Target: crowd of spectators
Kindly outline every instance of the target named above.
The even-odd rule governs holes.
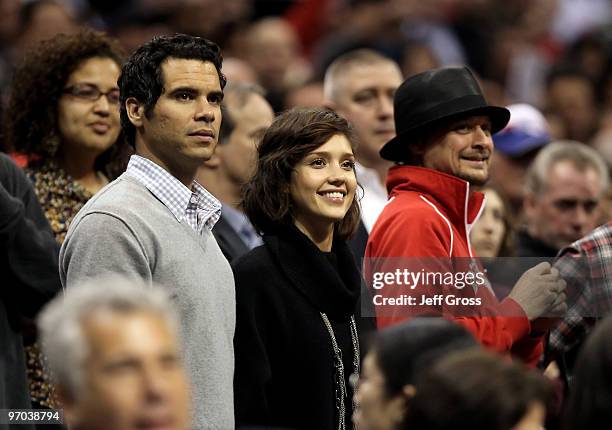
[[[237,79],[255,80],[265,88],[276,111],[283,109],[291,99],[308,100],[321,93],[320,83],[327,66],[340,54],[361,47],[373,48],[398,62],[405,77],[433,66],[468,64],[481,76],[490,102],[499,105],[522,102],[541,108],[553,126],[553,137],[577,140],[587,143],[598,140],[612,122],[608,110],[612,105],[612,69],[609,64],[612,33],[608,25],[612,17],[612,6],[606,0],[548,0],[507,2],[502,0],[439,0],[424,2],[412,0],[335,0],[271,1],[233,0],[228,2],[139,0],[101,2],[93,0],[34,1],[2,0],[0,6],[4,20],[0,36],[0,84],[5,92],[10,81],[12,67],[30,45],[59,32],[70,33],[82,25],[107,32],[118,39],[128,54],[155,34],[185,33],[207,37],[222,46],[225,58],[240,60],[228,75],[238,74]]]
[[[86,430],[162,423],[178,429],[260,424],[331,428],[491,429],[585,428],[607,419],[611,359],[608,344],[612,303],[612,67],[612,3],[607,0],[199,0],[0,0],[0,151],[0,234],[2,281],[11,286],[0,294],[0,408],[64,408],[68,422]],[[364,304],[370,293],[360,289],[363,255],[378,254],[373,243],[387,233],[411,254],[421,234],[424,249],[435,245],[421,218],[406,210],[402,228],[377,222],[392,189],[386,171],[391,167],[428,172],[423,185],[437,192],[442,180],[455,184],[453,174],[480,190],[477,223],[468,211],[469,184],[455,242],[470,257],[481,257],[492,287],[482,291],[496,310],[512,300],[530,329],[509,344],[502,334],[519,321],[478,315],[471,324],[453,314],[444,319],[378,320],[378,334]],[[427,165],[423,154],[464,111],[450,111],[410,129],[389,146],[401,122],[419,110],[398,114],[396,92],[403,80],[416,76],[412,97],[437,78],[421,73],[433,69],[455,76],[457,87],[481,88],[488,104],[470,107],[465,136],[478,130],[495,144],[495,154],[469,163],[490,163],[488,184]],[[179,85],[187,75],[213,108],[200,119],[211,127],[193,132],[200,141],[215,143],[199,156],[180,146],[167,146],[191,119],[172,103],[201,96]],[[317,173],[337,186],[322,193],[343,206],[322,229],[307,193],[313,190],[308,166],[340,160],[341,174]],[[145,293],[134,278],[89,282],[87,288],[71,288],[101,271],[122,273],[165,287]],[[557,297],[537,311],[536,287]],[[139,379],[117,371],[123,364],[110,352],[123,355]],[[101,376],[106,372],[127,388],[123,396]],[[175,195],[189,203],[184,214],[174,213]],[[174,182],[171,197],[158,185]],[[420,106],[436,99],[424,91]],[[298,289],[282,291],[290,277]],[[329,123],[337,124],[327,135],[320,130]],[[453,257],[453,230],[450,221],[450,253]],[[317,408],[303,417],[305,404]],[[299,397],[286,394],[301,386]],[[538,262],[537,270],[518,278]],[[478,332],[492,320],[490,331]]]

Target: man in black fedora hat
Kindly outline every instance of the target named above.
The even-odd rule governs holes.
[[[410,267],[414,271],[426,273],[433,267],[438,271],[452,273],[454,280],[458,272],[478,272],[479,267],[470,248],[469,232],[485,204],[483,194],[472,190],[473,185],[480,186],[487,182],[493,148],[492,134],[502,129],[509,122],[510,113],[504,107],[489,106],[476,79],[468,67],[448,67],[428,71],[408,78],[397,90],[394,100],[394,116],[397,135],[379,151],[382,157],[397,164],[390,169],[387,181],[389,200],[371,232],[366,249],[365,273],[367,277],[384,266],[383,273],[406,269],[405,265],[415,264],[414,257],[418,258],[422,267]],[[434,289],[420,281],[408,288],[396,280],[394,290],[412,298],[403,301],[404,306],[376,306],[379,327],[389,326],[416,314],[437,314],[456,321],[468,329],[482,344],[501,352],[510,352],[535,365],[542,351],[542,324],[538,318],[558,314],[565,310],[564,282],[558,279],[558,271],[545,262],[525,272],[508,297],[499,303],[485,278],[482,284],[473,280],[467,283],[473,288],[462,288],[466,285],[453,280],[452,285],[437,283]],[[457,307],[454,296],[470,299],[470,307]],[[422,291],[444,293],[423,298]],[[409,303],[424,305],[417,308]]]

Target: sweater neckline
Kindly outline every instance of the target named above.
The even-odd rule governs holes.
[[[275,232],[264,235],[263,239],[265,244],[290,282],[291,287],[296,289],[321,312],[325,313],[332,318],[343,318],[348,317],[354,313],[356,305],[360,292],[361,278],[348,245],[338,238],[334,238],[331,253],[327,254],[318,249],[313,242],[293,225],[278,226]]]

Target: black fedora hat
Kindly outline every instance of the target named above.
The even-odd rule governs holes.
[[[405,80],[398,89],[394,98],[394,116],[396,132],[396,137],[387,142],[380,151],[381,158],[393,161],[404,161],[407,157],[407,144],[404,139],[410,135],[415,136],[423,127],[431,125],[438,121],[461,115],[484,115],[490,118],[493,133],[502,130],[509,121],[510,113],[506,108],[488,105],[477,81],[472,72],[466,67],[446,67],[431,70],[415,75]]]

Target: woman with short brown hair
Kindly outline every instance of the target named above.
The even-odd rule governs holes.
[[[355,197],[356,182],[351,129],[346,121],[331,111],[314,109],[293,109],[279,116],[265,133],[260,144],[257,171],[244,191],[244,208],[252,223],[263,235],[264,244],[234,262],[237,300],[235,394],[236,426],[267,426],[330,430],[351,428],[352,394],[348,381],[349,375],[360,372],[360,349],[355,314],[359,309],[360,276],[352,255],[345,241],[355,230],[359,221],[359,207]]]

